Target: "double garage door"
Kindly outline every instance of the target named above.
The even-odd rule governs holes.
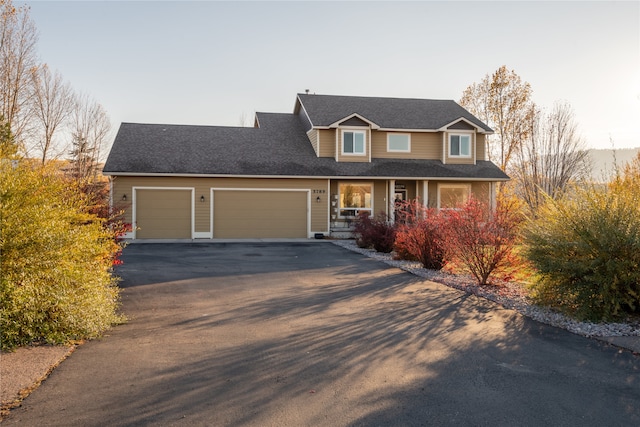
[[[198,212],[207,224],[213,223],[213,238],[308,238],[308,191],[256,190],[228,190],[218,189],[213,191],[212,204],[208,200],[206,206],[196,206],[203,212]],[[195,203],[200,204],[199,200],[194,201],[192,189],[137,189],[136,194],[136,238],[174,239],[201,236],[192,224],[196,217],[193,213]],[[213,212],[208,208],[213,205]]]

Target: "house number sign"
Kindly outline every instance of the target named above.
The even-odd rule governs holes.
[[[326,190],[322,189],[315,189],[311,191],[314,193],[312,194],[325,194],[326,192]]]

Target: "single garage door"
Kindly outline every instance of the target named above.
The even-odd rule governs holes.
[[[214,238],[308,238],[307,213],[307,207],[308,191],[275,191],[253,190],[214,190]]]
[[[139,189],[136,193],[136,238],[159,238],[166,239],[191,238],[191,194],[191,190]]]

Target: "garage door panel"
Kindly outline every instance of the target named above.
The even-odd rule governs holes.
[[[191,190],[152,190],[136,190],[136,224],[138,228],[136,232],[136,238],[191,238]]]
[[[214,237],[220,238],[307,238],[307,192],[295,191],[237,191],[215,190],[214,195]]]

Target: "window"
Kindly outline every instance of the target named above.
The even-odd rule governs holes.
[[[343,131],[342,136],[343,136],[342,141],[342,154],[356,154],[360,155],[365,154],[365,132],[361,131]]]
[[[410,152],[410,134],[401,134],[387,133],[387,152]]]
[[[469,184],[440,184],[438,187],[438,207],[441,209],[454,209],[468,202],[471,189]]]
[[[471,135],[455,134],[451,134],[449,137],[449,157],[471,157]]]
[[[355,216],[362,211],[367,211],[371,212],[372,208],[372,184],[346,183],[339,183],[339,215],[342,217]]]

